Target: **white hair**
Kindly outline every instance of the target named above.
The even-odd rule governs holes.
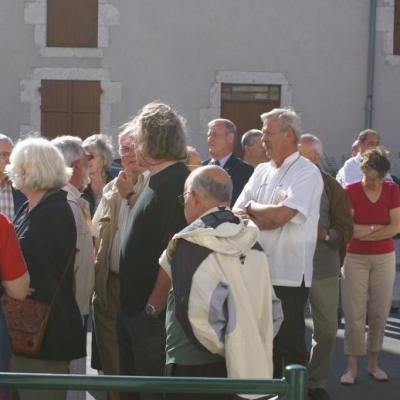
[[[300,141],[304,139],[311,143],[313,149],[321,158],[323,155],[323,148],[322,143],[318,137],[312,134],[308,133],[301,135]]]
[[[113,148],[111,139],[107,136],[103,134],[95,134],[86,138],[83,142],[83,148],[89,152],[99,156],[102,158],[104,165],[104,169],[108,169],[111,165],[113,160]]]
[[[15,187],[18,189],[26,188],[35,191],[47,189],[56,189],[61,188],[67,184],[72,173],[72,170],[66,166],[64,159],[60,151],[49,141],[43,138],[35,138],[31,137],[23,140],[17,143],[10,157],[10,164],[6,166],[6,170]]]
[[[0,141],[6,141],[12,146],[14,145],[12,139],[6,135],[1,133],[0,134]]]
[[[243,134],[241,141],[241,143],[242,147],[247,146],[252,146],[257,138],[262,137],[263,135],[262,131],[257,129],[251,129]]]
[[[67,166],[71,167],[73,162],[82,159],[85,155],[82,145],[82,141],[79,137],[66,135],[64,136],[59,136],[52,140],[52,142],[58,149],[62,154],[64,158],[65,162]]]
[[[292,129],[296,137],[297,138],[301,131],[301,127],[300,118],[298,114],[294,110],[290,109],[280,108],[276,108],[268,112],[261,114],[261,120],[264,121],[271,118],[277,118],[280,122],[280,126],[283,131],[287,131],[290,127]]]

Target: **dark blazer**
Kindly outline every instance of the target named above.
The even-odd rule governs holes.
[[[73,292],[73,284],[74,276],[73,265],[76,243],[76,234],[75,221],[70,207],[67,201],[67,193],[61,190],[54,190],[47,193],[33,209],[29,211],[27,203],[20,209],[14,221],[22,252],[26,261],[31,280],[31,285],[35,290],[31,297],[50,304],[61,277],[68,264],[68,269],[54,302],[43,341],[42,348],[37,358],[44,360],[50,360],[67,361],[82,357],[86,354],[85,341],[85,334],[79,310]]]
[[[243,189],[245,185],[248,181],[254,170],[252,166],[244,162],[232,154],[226,163],[225,162],[224,168],[231,178],[233,185],[233,191],[232,196],[231,207],[233,206]],[[202,162],[202,165],[210,165],[211,159]]]
[[[25,202],[27,200],[24,194],[20,191],[12,187],[12,192],[14,207],[14,214],[15,216],[18,212],[18,211]]]

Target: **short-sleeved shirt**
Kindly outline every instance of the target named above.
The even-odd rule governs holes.
[[[345,190],[347,191],[353,211],[354,223],[364,225],[388,225],[390,222],[390,210],[395,208],[400,207],[400,191],[398,185],[393,182],[384,180],[381,194],[377,202],[371,202],[365,193],[361,181],[348,185]],[[370,241],[364,241],[356,239],[352,239],[347,246],[347,251],[352,253],[361,254],[384,254],[394,251],[394,243],[392,239],[377,240],[372,242]]]
[[[259,242],[267,255],[270,267],[272,285],[299,287],[304,279],[306,287],[311,287],[313,267],[313,258],[316,244],[319,215],[320,200],[323,189],[323,181],[319,169],[296,152],[286,158],[279,168],[273,161],[260,164],[255,170],[249,181],[244,188],[234,207],[243,208],[250,199],[260,204],[282,205],[298,211],[292,219],[284,225],[276,229],[260,230]]]
[[[139,197],[130,214],[125,236],[122,240],[120,264],[120,291],[121,309],[126,314],[132,316],[144,310],[148,299],[154,287],[159,269],[159,258],[172,236],[187,225],[185,219],[183,207],[177,197],[183,193],[184,183],[190,172],[183,163],[178,162],[151,176],[148,184]]]
[[[28,270],[24,259],[21,250],[15,231],[14,227],[10,221],[2,214],[0,212],[0,238],[1,236],[0,245],[0,272],[1,280],[11,281],[16,279],[23,275]]]

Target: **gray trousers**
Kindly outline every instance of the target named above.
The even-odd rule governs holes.
[[[69,374],[69,361],[52,361],[27,358],[19,356],[13,356],[11,362],[11,369],[13,372],[28,373],[41,373],[64,374]],[[27,390],[18,389],[19,399],[22,400],[66,400],[66,390],[41,390],[25,389]]]
[[[339,282],[338,277],[319,279],[313,279],[309,297],[314,328],[313,337],[313,342],[308,370],[309,382],[309,388],[323,388],[326,383],[333,356],[338,323],[337,316],[337,311],[339,295]]]

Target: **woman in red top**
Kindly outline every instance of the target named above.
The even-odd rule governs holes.
[[[23,258],[17,237],[13,225],[4,215],[0,213],[0,280],[1,284],[0,289],[0,296],[4,292],[10,296],[19,300],[23,300],[28,293],[29,285],[29,276],[24,258]],[[0,306],[0,372],[9,371],[10,351],[8,336],[2,308]],[[0,400],[4,400],[9,398],[9,392],[4,389],[0,389]]]
[[[354,384],[357,374],[357,357],[365,354],[368,350],[368,372],[375,379],[381,381],[387,381],[388,375],[378,367],[378,354],[382,346],[386,321],[389,313],[395,276],[395,257],[393,237],[400,232],[400,191],[398,185],[389,181],[385,181],[384,177],[390,168],[390,164],[383,149],[368,150],[364,155],[360,165],[363,175],[362,181],[351,184],[346,189],[350,199],[354,218],[354,230],[353,237],[347,247],[347,253],[344,263],[341,282],[343,306],[345,315],[345,327],[344,350],[348,358],[347,370],[341,378],[341,384]],[[368,340],[365,344],[365,329],[367,309],[368,302]]]

